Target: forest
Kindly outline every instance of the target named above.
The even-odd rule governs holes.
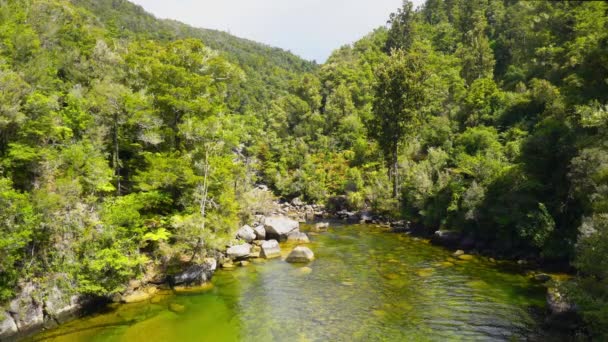
[[[193,259],[217,254],[233,243],[235,231],[263,209],[255,188],[265,184],[278,199],[326,205],[341,201],[349,211],[366,211],[389,219],[402,220],[430,234],[438,230],[455,231],[482,243],[487,253],[513,259],[536,258],[547,264],[557,264],[576,275],[559,286],[576,304],[587,336],[600,340],[608,337],[608,3],[601,1],[429,0],[417,9],[408,0],[380,27],[355,43],[335,50],[324,65],[306,61],[288,52],[212,30],[194,28],[171,20],[160,20],[125,0],[0,0],[0,306],[8,304],[30,282],[43,295],[57,286],[72,294],[106,297],[123,291],[130,280],[139,278],[149,264],[179,262],[185,255]]]

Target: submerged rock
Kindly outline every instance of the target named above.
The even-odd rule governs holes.
[[[212,277],[217,267],[217,261],[212,258],[206,258],[202,264],[196,264],[189,267],[185,270],[175,275],[170,278],[170,283],[173,285],[200,285],[211,280]]]
[[[180,304],[174,303],[170,303],[168,307],[169,311],[171,311],[175,313],[181,313],[185,312],[186,308],[185,306]]]
[[[266,218],[264,222],[264,226],[266,231],[266,238],[277,239],[275,240],[283,241],[287,240],[288,236],[292,233],[299,231],[299,223],[296,221],[283,216],[274,216]]]
[[[288,240],[289,242],[306,243],[310,243],[310,241],[306,233],[300,232],[294,232],[288,236]]]
[[[294,248],[287,258],[286,261],[292,263],[306,263],[311,261],[314,260],[314,254],[309,248],[301,246],[297,246],[299,247]]]
[[[270,241],[265,241],[261,246],[261,257],[268,259],[273,258],[280,257],[281,255],[281,250],[278,241],[274,240],[268,240]]]
[[[252,246],[250,244],[246,243],[247,244],[238,245],[229,247],[226,252],[227,256],[231,259],[239,259],[248,257],[251,252],[251,250]]]
[[[245,241],[245,242],[250,243],[254,240],[256,239],[256,233],[253,228],[247,225],[246,225],[242,227],[237,231],[237,238],[238,238]]]
[[[474,256],[473,255],[463,254],[458,256],[458,259],[466,261],[469,261],[474,259]]]
[[[151,288],[142,289],[134,291],[131,292],[122,296],[121,301],[123,303],[129,304],[132,303],[136,303],[146,301],[151,299],[157,291],[158,290],[154,287],[149,287]]]
[[[542,273],[538,273],[540,274],[536,274],[533,276],[533,280],[538,281],[536,282],[544,283],[549,281],[553,279],[552,278],[550,275]]]

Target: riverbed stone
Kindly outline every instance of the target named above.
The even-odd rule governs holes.
[[[252,246],[250,244],[246,243],[247,244],[243,244],[229,247],[226,252],[228,257],[231,259],[239,259],[248,257],[251,252],[251,250]]]
[[[270,240],[264,242],[261,247],[261,257],[267,259],[279,257],[281,256],[281,250],[278,241],[274,240]]]
[[[540,274],[536,274],[533,276],[533,280],[537,282],[544,283],[549,281],[553,278],[550,275],[542,273],[538,273]]]
[[[185,306],[177,303],[170,303],[168,307],[169,311],[171,311],[175,313],[181,313],[185,312],[186,308]]]
[[[319,222],[314,225],[312,230],[316,232],[324,231],[328,229],[329,227],[329,223],[327,222]]]
[[[265,240],[266,238],[266,231],[263,225],[259,225],[254,228],[253,229],[256,236],[256,240]]]
[[[131,292],[122,296],[121,301],[123,303],[129,304],[134,303],[142,302],[150,299],[153,295],[144,290],[137,290],[132,292]]]
[[[299,223],[296,221],[291,219],[284,216],[273,216],[265,219],[264,224],[265,229],[266,233],[266,238],[275,239],[279,241],[286,241],[288,237],[291,233],[299,231]]]
[[[310,241],[306,233],[300,232],[295,232],[291,234],[290,233],[287,240],[290,242],[303,243],[310,243]]]
[[[294,248],[288,256],[286,260],[287,262],[292,263],[306,263],[311,261],[314,260],[314,253],[309,248],[301,246],[297,246],[299,247]]]
[[[555,287],[550,287],[552,288],[548,288],[547,293],[546,301],[550,311],[552,315],[563,315],[571,313],[575,311],[575,307],[568,299],[565,295],[561,293],[559,289]]]
[[[217,267],[217,260],[213,258],[206,258],[202,263],[189,266],[187,269],[169,278],[172,285],[200,285],[204,283],[209,281],[212,277]]]
[[[466,253],[462,250],[458,250],[452,254],[454,257],[458,257],[465,254]]]
[[[474,256],[472,255],[467,254],[463,254],[458,256],[458,259],[465,261],[469,261],[474,259]]]
[[[248,225],[246,225],[242,227],[237,231],[237,238],[238,238],[248,243],[250,243],[254,240],[256,239],[256,233],[253,228],[252,228]]]

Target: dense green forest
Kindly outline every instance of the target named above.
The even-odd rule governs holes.
[[[511,257],[538,256],[545,260],[571,263],[578,275],[564,287],[577,304],[592,336],[608,335],[608,190],[608,2],[589,2],[428,0],[417,11],[409,1],[390,17],[390,22],[352,45],[340,47],[323,66],[301,60],[290,53],[228,35],[155,18],[125,0],[0,0],[0,303],[11,300],[24,282],[35,281],[43,291],[56,285],[81,294],[105,296],[122,291],[129,280],[138,277],[147,265],[190,256],[195,258],[221,250],[233,239],[235,230],[260,208],[254,186],[265,183],[279,198],[329,204],[341,197],[350,211],[365,210],[396,219],[404,219],[431,232],[439,229],[458,231],[483,243],[488,252]]]

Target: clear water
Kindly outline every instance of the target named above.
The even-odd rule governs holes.
[[[280,259],[261,261],[230,271],[218,271],[214,277],[212,289],[200,293],[180,294],[164,293],[150,302],[109,307],[105,312],[68,323],[56,329],[40,333],[34,340],[59,341],[374,341],[544,340],[540,327],[545,303],[545,289],[531,282],[516,266],[505,263],[496,263],[480,257],[466,261],[453,258],[450,252],[406,235],[389,233],[373,226],[349,225],[332,227],[328,232],[310,236],[313,242],[309,247],[315,252],[316,260],[307,265],[291,265]],[[170,304],[180,304],[184,312],[176,313],[169,310]],[[285,255],[292,246],[284,245]]]

